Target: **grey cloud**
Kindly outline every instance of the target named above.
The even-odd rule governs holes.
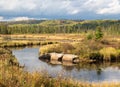
[[[63,16],[70,16],[68,17],[76,16],[86,13],[91,13],[98,15],[102,15],[107,14],[116,15],[120,14],[120,5],[119,0],[0,0],[0,15],[3,16],[10,16],[8,17],[14,16],[12,17],[16,16],[20,17],[25,16],[25,17],[29,16],[33,17],[34,16],[46,17],[50,17],[52,18],[57,16],[57,17],[61,16],[65,17]],[[84,15],[84,17],[87,16],[87,15],[88,14]]]

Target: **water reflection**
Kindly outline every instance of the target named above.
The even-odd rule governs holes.
[[[120,65],[119,61],[117,64],[117,62],[111,63],[110,62],[104,63],[105,62],[101,63],[80,63],[76,65],[75,63],[75,65],[69,62],[61,62],[63,63],[56,61],[45,61],[37,59],[39,58],[38,51],[39,51],[39,47],[34,47],[30,48],[26,47],[27,48],[19,49],[13,49],[13,56],[14,54],[17,58],[20,64],[23,65],[25,64],[25,70],[31,72],[37,71],[41,72],[44,71],[44,72],[46,71],[50,76],[55,77],[59,75],[61,75],[65,77],[73,77],[71,78],[83,81],[97,82],[106,81],[120,81]]]
[[[62,62],[54,60],[51,60],[50,63],[52,65],[57,65],[62,64]]]

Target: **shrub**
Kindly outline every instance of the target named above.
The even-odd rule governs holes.
[[[118,55],[120,58],[120,48],[118,51]]]
[[[105,45],[109,45],[110,44],[109,41],[104,39],[105,40],[101,40],[101,43]]]
[[[94,37],[93,34],[88,34],[87,37],[88,40],[94,39],[92,38]]]

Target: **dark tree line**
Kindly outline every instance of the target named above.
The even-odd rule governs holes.
[[[64,21],[60,21],[60,23],[56,23],[60,20],[55,21],[55,23],[53,23],[50,21],[49,21],[50,23],[49,24],[45,24],[47,20],[45,21],[37,21],[36,24],[34,19],[34,23],[29,22],[31,23],[27,22],[29,21],[25,22],[18,22],[20,23],[14,22],[13,23],[9,22],[10,23],[6,22],[0,23],[0,34],[40,34],[47,33],[45,34],[50,33],[77,33],[86,32],[90,30],[95,30],[98,26],[102,28],[104,32],[107,32],[111,34],[120,34],[120,21],[118,20],[108,20],[104,21],[100,20],[94,21],[73,21],[69,23],[69,22],[66,21],[68,20]]]

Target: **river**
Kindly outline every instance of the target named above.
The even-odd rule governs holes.
[[[13,56],[14,54],[15,56],[19,62],[21,66],[22,65],[25,65],[24,70],[30,72],[34,72],[38,71],[36,72],[48,73],[51,77],[62,76],[68,78],[72,78],[76,80],[92,82],[101,82],[105,81],[112,82],[120,82],[120,63],[118,64],[119,63],[114,63],[92,64],[86,64],[82,63],[84,64],[74,65],[70,64],[60,65],[62,64],[49,63],[39,60],[39,47],[24,47],[26,48],[12,49]]]

